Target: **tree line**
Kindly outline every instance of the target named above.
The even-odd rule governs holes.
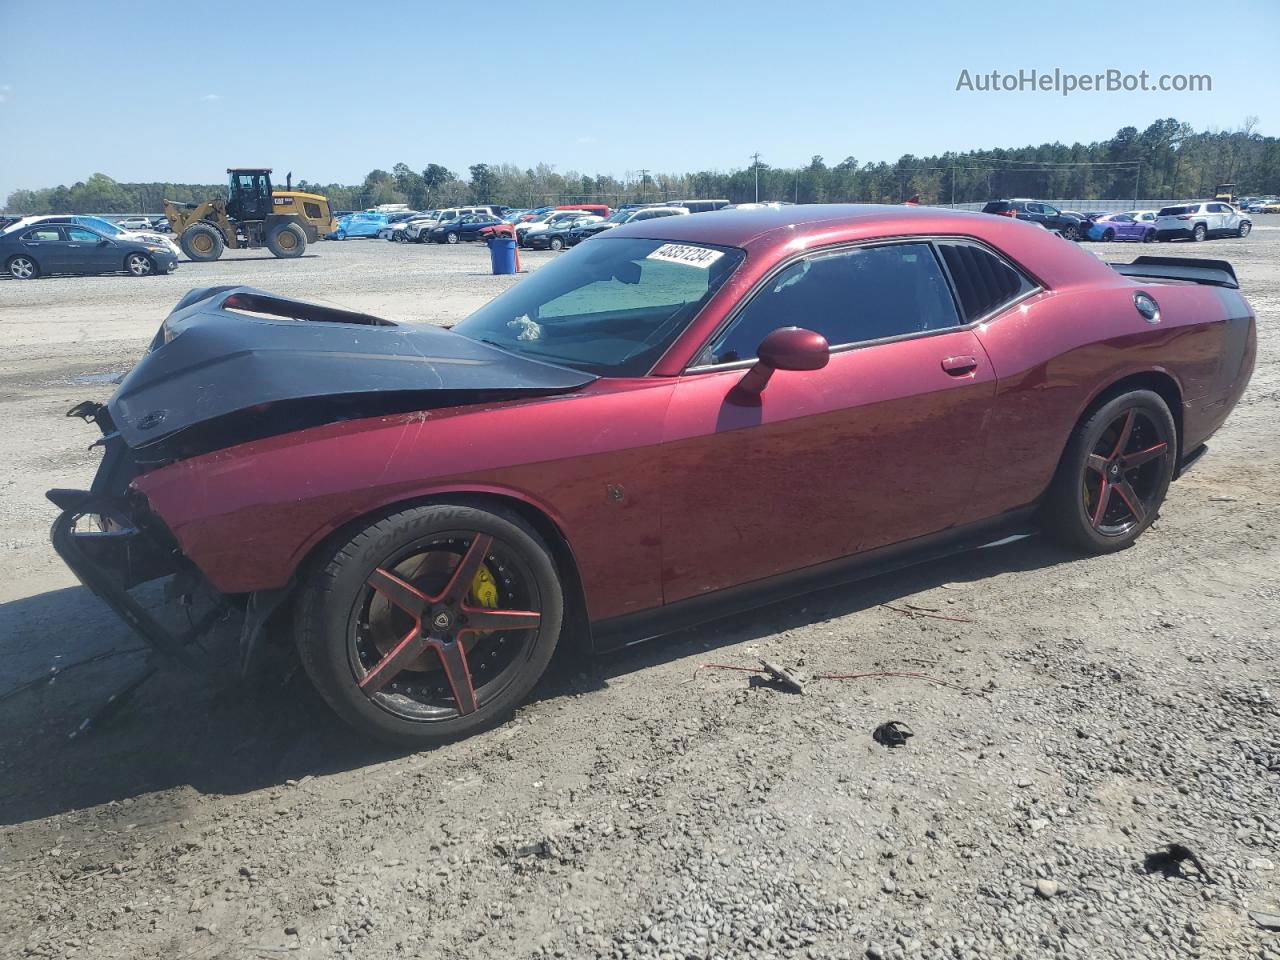
[[[1280,194],[1280,139],[1256,133],[1257,118],[1249,118],[1239,129],[1195,131],[1190,125],[1171,118],[1155,121],[1142,131],[1129,125],[1104,141],[953,152],[930,156],[904,155],[894,162],[860,162],[852,155],[830,165],[819,155],[801,167],[775,167],[763,162],[732,170],[645,174],[622,179],[606,174],[560,172],[547,163],[525,168],[508,163],[470,165],[464,177],[440,164],[428,163],[420,171],[401,161],[388,170],[374,168],[359,185],[296,180],[294,188],[324,194],[335,210],[357,210],[388,203],[404,203],[417,210],[463,203],[498,203],[516,207],[572,202],[624,203],[670,199],[725,198],[733,202],[768,200],[897,203],[915,195],[928,204],[962,203],[1014,196],[1085,199],[1174,198],[1211,195],[1217,184],[1232,182],[1243,195]],[[224,193],[224,184],[124,183],[97,172],[83,182],[33,190],[16,190],[7,197],[6,212],[27,214],[160,212],[162,198],[195,203]]]

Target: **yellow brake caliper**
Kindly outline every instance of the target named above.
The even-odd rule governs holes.
[[[481,564],[472,583],[471,590],[472,597],[478,606],[488,609],[495,609],[498,604],[498,594],[496,582],[486,564]]]

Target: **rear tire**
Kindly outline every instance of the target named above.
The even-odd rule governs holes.
[[[225,247],[224,239],[220,231],[210,223],[200,222],[188,226],[183,232],[180,238],[180,246],[184,253],[190,260],[200,262],[214,261],[219,259]]]
[[[552,237],[548,243],[548,247],[551,251],[556,252],[560,251],[563,248],[564,244],[562,239],[558,237]]]
[[[1157,237],[1155,230],[1147,230],[1142,237],[1142,243],[1152,243],[1156,241]]]
[[[18,255],[10,258],[6,265],[7,270],[14,279],[23,280],[37,278],[40,274],[40,269],[35,260],[25,255]]]
[[[265,244],[273,255],[279,258],[293,258],[300,257],[305,251],[307,242],[305,233],[296,223],[280,223],[271,228],[265,239]]]
[[[517,516],[468,506],[439,504],[407,508],[374,522],[320,561],[303,579],[296,615],[296,639],[301,661],[321,695],[346,722],[371,737],[422,747],[468,735],[501,721],[527,696],[551,660],[563,624],[563,593],[555,565],[542,539]],[[479,630],[474,625],[485,615],[517,625]],[[465,574],[457,571],[471,560]]]
[[[1086,416],[1077,426],[1070,439],[1041,509],[1045,527],[1067,546],[1088,554],[1106,554],[1129,547],[1156,518],[1173,476],[1177,449],[1177,433],[1173,417],[1161,396],[1149,390],[1135,390],[1117,395]]]

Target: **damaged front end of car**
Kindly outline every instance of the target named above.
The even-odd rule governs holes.
[[[237,593],[224,595],[181,548],[182,522],[151,503],[135,482],[145,476],[235,447],[345,421],[418,414],[433,409],[547,396],[576,390],[595,379],[593,375],[521,357],[431,324],[405,325],[363,314],[271,294],[245,286],[190,290],[164,321],[141,360],[122,380],[107,403],[82,402],[67,413],[99,427],[103,458],[90,489],[54,489],[47,496],[61,511],[51,530],[52,545],[81,582],[112,608],[164,661],[192,665],[194,641],[231,613],[243,612],[239,657],[241,674],[248,673],[268,621],[289,597],[290,583],[237,583]],[[187,615],[167,621],[156,607],[143,606],[131,590],[166,577],[165,599],[181,601]],[[200,468],[185,475],[203,517],[221,517],[216,481],[204,482]],[[273,492],[270,478],[262,478],[264,493]]]
[[[189,604],[202,579],[194,566],[183,555],[164,523],[151,512],[144,498],[129,487],[139,470],[138,462],[115,426],[107,406],[86,400],[70,410],[67,414],[97,425],[103,434],[92,446],[103,448],[103,459],[89,490],[59,488],[48,491],[46,496],[61,510],[50,531],[53,548],[81,582],[103,601],[158,655],[175,664],[196,665],[189,646],[225,612],[219,601],[198,620],[189,620],[189,630],[178,632],[162,622],[130,593],[136,586],[170,577],[169,596],[181,596]]]

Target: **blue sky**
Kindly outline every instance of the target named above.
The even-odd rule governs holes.
[[[475,161],[549,164],[590,174],[741,168],[756,149],[767,163],[791,166],[819,153],[832,164],[850,155],[871,162],[938,151],[1106,138],[1119,128],[1170,116],[1204,127],[1234,128],[1255,114],[1262,134],[1280,135],[1280,73],[1273,65],[1280,13],[1276,0],[1142,3],[914,2],[715,2],[395,3],[173,3],[126,8],[123,3],[0,0],[6,39],[0,65],[0,201],[14,188],[70,183],[98,170],[119,180],[217,182],[227,166],[264,164],[314,181],[356,182],[372,167],[439,162],[462,174]],[[961,69],[976,73],[1056,68],[1080,73],[1116,69],[1211,74],[1214,88],[1208,93],[975,93],[955,90]]]

